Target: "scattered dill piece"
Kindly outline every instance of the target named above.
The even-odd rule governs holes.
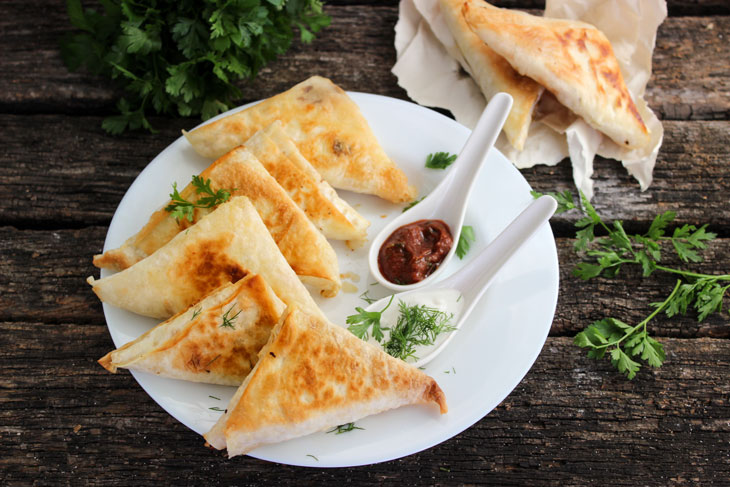
[[[451,165],[456,159],[457,155],[446,152],[436,152],[428,155],[426,159],[425,166],[426,168],[437,169],[445,169]]]
[[[222,316],[222,322],[220,327],[235,329],[234,321],[236,320],[241,311],[240,309],[234,316],[229,317],[229,315],[235,306],[231,306]]]
[[[358,337],[364,340],[368,340],[370,327],[372,326],[372,336],[380,343],[384,337],[382,330],[387,330],[387,328],[381,328],[380,321],[382,314],[391,304],[395,295],[393,295],[387,305],[380,312],[372,311],[367,311],[360,307],[355,307],[358,314],[347,316],[346,321],[348,325],[348,330]]]
[[[325,433],[331,433],[340,434],[352,431],[356,429],[364,430],[364,428],[356,426],[354,422],[350,422],[342,425],[339,425]]]
[[[361,294],[360,293],[359,298],[366,302],[367,304],[371,304],[376,301],[378,300],[375,298],[370,297],[369,292],[371,291],[368,289]]]
[[[225,412],[225,410],[220,408],[216,406],[214,407],[207,408],[209,409],[218,412]]]
[[[414,200],[404,207],[402,211],[403,213],[412,208],[422,201],[425,197],[424,195],[423,197]]]
[[[461,232],[455,253],[461,260],[465,256],[469,249],[470,249],[471,243],[475,241],[475,234],[474,230],[472,226],[464,225],[462,228]]]
[[[316,460],[317,461],[319,461],[319,459],[315,456],[311,454],[307,454],[306,456],[310,457]]]
[[[192,321],[196,319],[200,314],[202,310],[202,308],[198,308],[196,309],[195,309],[192,316],[190,321]]]
[[[434,344],[438,335],[456,329],[450,324],[454,314],[448,314],[440,310],[424,305],[409,305],[399,300],[399,309],[400,313],[396,324],[390,331],[390,338],[384,345],[385,351],[392,356],[405,361],[409,357],[415,357],[415,347],[419,345],[430,345]]]
[[[211,395],[207,396],[209,397],[216,400],[222,400],[219,398]]]
[[[205,364],[204,368],[206,368],[216,361],[217,359],[221,357],[221,355],[219,354],[211,360],[206,364]]]
[[[198,198],[196,202],[192,202],[187,200],[181,196],[177,188],[177,183],[173,183],[173,193],[170,194],[171,202],[164,210],[168,212],[179,221],[184,218],[192,223],[194,216],[194,210],[197,208],[212,208],[229,200],[231,196],[231,192],[236,190],[219,189],[213,192],[210,179],[205,180],[199,176],[192,175],[192,184],[195,189],[197,195],[205,195]]]
[[[439,470],[445,472],[451,472],[451,469],[446,467],[439,467]]]

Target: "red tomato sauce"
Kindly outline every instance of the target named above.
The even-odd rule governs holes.
[[[447,255],[453,244],[453,239],[448,225],[440,220],[421,220],[399,227],[387,238],[379,250],[378,259],[378,265],[381,273],[387,280],[396,284],[411,284],[421,281],[435,271]]]

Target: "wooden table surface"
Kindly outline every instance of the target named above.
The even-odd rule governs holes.
[[[337,485],[349,481],[365,484],[432,484],[491,483],[499,485],[649,485],[730,483],[730,321],[726,312],[699,323],[692,317],[657,317],[649,327],[666,347],[667,361],[660,369],[643,368],[632,382],[624,379],[605,361],[592,361],[571,342],[575,333],[596,319],[612,315],[636,323],[648,314],[649,304],[665,298],[674,280],[660,273],[643,279],[638,271],[622,272],[621,278],[580,281],[569,272],[579,260],[572,250],[575,215],[558,215],[552,220],[560,258],[560,296],[551,333],[535,365],[516,389],[494,411],[466,431],[427,451],[394,461],[359,468],[309,469],[278,465],[246,457],[229,460],[222,453],[205,449],[201,438],[176,421],[149,398],[128,373],[109,374],[95,362],[112,347],[100,304],[83,279],[97,273],[90,258],[101,249],[111,217],[126,189],[148,162],[196,120],[154,118],[159,134],[136,133],[115,137],[103,133],[99,122],[112,111],[116,93],[107,81],[65,70],[57,51],[59,37],[71,29],[62,2],[3,0],[0,11],[0,291],[0,484],[232,485],[275,482]],[[720,236],[696,268],[709,272],[730,272],[730,5],[723,0],[669,1],[670,16],[659,29],[647,99],[664,123],[666,133],[651,187],[643,193],[616,161],[597,160],[595,206],[604,217],[622,219],[632,231],[645,230],[656,212],[675,210],[678,224],[707,224]],[[393,28],[397,18],[397,1],[362,0],[327,4],[333,22],[311,46],[296,45],[243,88],[243,102],[270,96],[315,73],[329,77],[346,89],[408,99],[389,70],[395,61]],[[572,189],[571,168],[566,160],[558,166],[523,170],[524,177],[539,191]],[[506,0],[499,5],[540,10],[539,0]]]

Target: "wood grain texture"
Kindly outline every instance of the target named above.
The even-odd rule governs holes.
[[[0,32],[4,33],[4,51],[0,51],[0,66],[6,73],[0,77],[0,111],[8,113],[111,113],[117,94],[109,82],[83,73],[69,73],[61,61],[58,51],[58,40],[71,29],[62,3],[24,2],[14,0],[0,3]],[[253,83],[242,83],[244,102],[271,96],[314,74],[329,76],[346,89],[369,92],[407,99],[405,91],[398,87],[390,70],[395,61],[393,28],[397,19],[397,2],[377,2],[370,4],[328,6],[326,10],[334,21],[312,44],[295,43],[290,51],[265,68]],[[730,34],[730,18],[717,16],[724,9],[711,2],[695,2],[696,10],[688,3],[683,4],[686,11],[710,11],[715,17],[671,17],[660,27],[654,59],[654,79],[650,82],[647,96],[649,103],[664,119],[710,119],[727,118],[730,112],[730,67],[726,61],[730,56],[730,47],[726,41]],[[535,7],[534,2],[514,2],[509,6]]]
[[[698,480],[722,482],[730,476],[728,408],[730,361],[730,341],[707,339],[664,339],[669,358],[661,370],[642,370],[631,383],[613,373],[607,363],[590,361],[565,338],[550,338],[532,370],[501,406],[468,430],[432,449],[395,461],[358,468],[334,469],[308,469],[272,464],[247,457],[226,459],[222,453],[205,449],[202,439],[160,410],[127,373],[109,374],[94,361],[111,346],[104,325],[0,323],[0,356],[5,365],[0,370],[0,470],[5,484],[143,485],[259,485],[263,483],[337,485],[352,479],[363,485],[394,485],[486,483],[502,485],[583,485],[610,480],[611,485],[640,485],[696,484]]]

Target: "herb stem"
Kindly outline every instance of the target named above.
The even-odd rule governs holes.
[[[718,275],[714,275],[699,273],[666,267],[657,264],[656,269],[671,273],[678,274],[687,277],[691,277],[716,281],[720,280],[725,281],[730,281],[730,274]]]

